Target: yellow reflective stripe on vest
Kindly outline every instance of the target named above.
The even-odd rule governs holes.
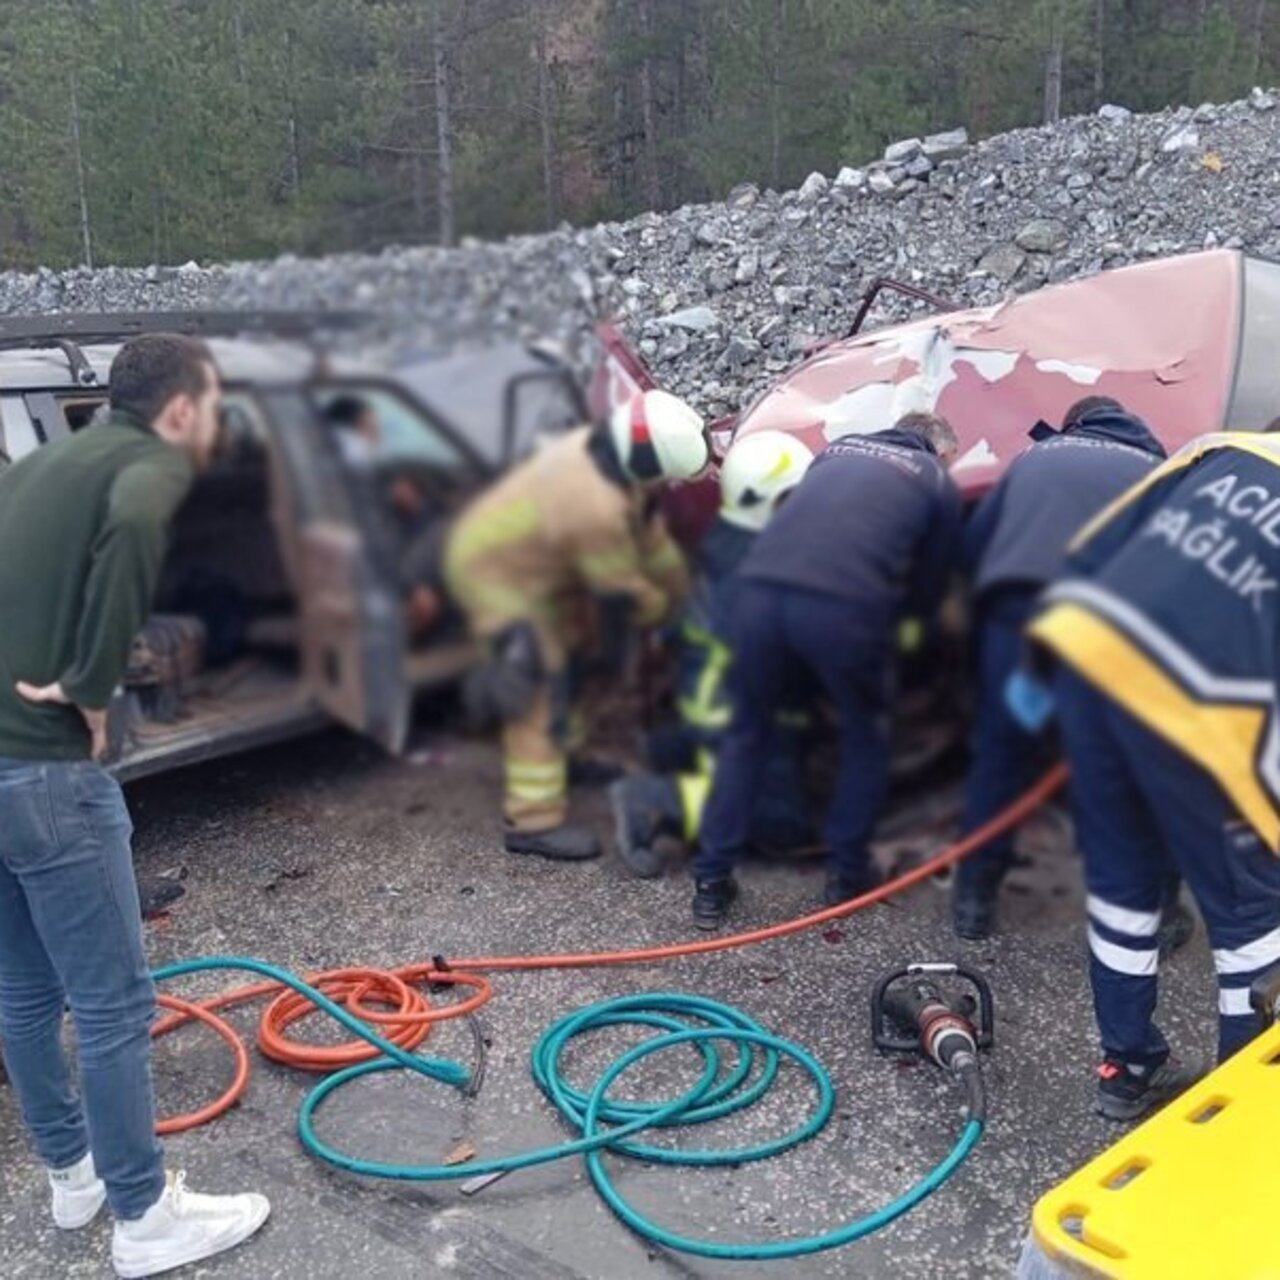
[[[614,579],[632,577],[639,569],[639,560],[634,547],[627,547],[601,552],[586,552],[580,555],[578,562],[580,569],[590,581],[607,584]]]
[[[523,499],[489,510],[482,509],[462,517],[449,543],[448,558],[456,564],[472,560],[490,551],[530,537],[539,529],[539,516],[537,504],[531,499]]]

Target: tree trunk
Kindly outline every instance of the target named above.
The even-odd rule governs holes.
[[[301,172],[295,86],[295,32],[290,28],[286,34],[288,113],[287,127],[288,143],[289,179],[292,196],[295,200],[300,196]]]
[[[437,183],[438,239],[441,246],[450,247],[455,243],[455,204],[453,170],[453,128],[451,110],[449,75],[448,40],[442,15],[442,0],[436,0],[433,10],[433,49],[437,144]]]
[[[1249,79],[1251,84],[1257,84],[1261,69],[1263,41],[1267,12],[1268,0],[1255,0],[1249,44],[1250,72]]]
[[[539,9],[537,35],[538,90],[544,198],[545,222],[547,230],[553,229],[558,217],[554,106],[547,47],[548,11],[548,0],[538,0]]]
[[[644,48],[640,69],[641,116],[644,139],[644,169],[645,199],[649,209],[658,209],[661,205],[661,185],[658,158],[655,93],[651,42],[653,35],[651,0],[639,0],[639,11]]]
[[[93,269],[92,232],[87,194],[86,177],[83,154],[77,78],[73,70],[70,81],[71,124],[82,242],[83,266]]]
[[[1044,89],[1044,124],[1057,124],[1061,117],[1061,95],[1063,64],[1064,36],[1062,17],[1058,4],[1054,2],[1050,7],[1050,45],[1046,61]]]
[[[775,0],[774,25],[772,36],[772,53],[770,69],[769,123],[770,137],[770,181],[775,191],[781,187],[781,79],[784,34],[786,29],[786,0]]]
[[[1094,88],[1095,108],[1103,104],[1105,92],[1105,44],[1107,23],[1106,0],[1096,0],[1095,8],[1094,55]]]

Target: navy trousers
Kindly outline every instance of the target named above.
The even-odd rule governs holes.
[[[1130,1064],[1154,1064],[1167,1057],[1168,1045],[1153,1021],[1157,997],[1157,943],[1162,887],[1172,869],[1180,872],[1197,902],[1206,925],[1219,983],[1219,1061],[1231,1056],[1257,1033],[1261,1025],[1249,1007],[1248,990],[1253,979],[1280,961],[1280,862],[1237,815],[1225,793],[1210,775],[1065,667],[1056,676],[1059,722],[1072,771],[1071,794],[1088,895],[1088,935],[1094,1004],[1105,1055]]]
[[[835,793],[824,829],[833,871],[856,875],[869,865],[868,847],[888,781],[887,715],[891,625],[875,626],[864,609],[839,597],[774,583],[746,581],[738,592],[732,624],[733,661],[728,678],[734,716],[721,744],[712,790],[704,815],[694,873],[698,879],[721,879],[746,854],[761,789],[766,783],[770,753],[776,749],[776,721],[779,710],[804,698],[815,683],[832,703],[838,717],[840,762]]]
[[[1027,732],[1011,715],[1004,701],[1005,686],[1019,664],[1022,652],[1022,631],[1036,604],[1036,590],[1003,592],[980,607],[976,623],[978,701],[971,743],[971,762],[967,780],[963,832],[969,834],[996,816],[1033,784],[1045,759],[1044,735]],[[957,867],[958,886],[986,887],[1000,879],[1012,861],[1016,830],[996,838]]]

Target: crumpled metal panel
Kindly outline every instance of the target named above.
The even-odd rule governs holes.
[[[788,374],[743,413],[739,432],[781,428],[796,433],[816,450],[842,434],[879,431],[912,409],[933,410],[949,418],[961,440],[961,455],[953,474],[967,497],[984,492],[1029,442],[1028,431],[1039,419],[1057,425],[1066,409],[1083,395],[1110,395],[1144,418],[1171,450],[1202,433],[1224,427],[1241,341],[1243,255],[1219,250],[1125,268],[1013,298],[996,306],[931,317],[828,345]],[[1255,428],[1265,424],[1249,421],[1229,425]]]

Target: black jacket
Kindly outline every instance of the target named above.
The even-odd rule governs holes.
[[[978,599],[1015,588],[1035,592],[1060,572],[1068,543],[1086,522],[1127,489],[1147,475],[1166,456],[1164,448],[1142,420],[1127,413],[1101,409],[1088,414],[1059,435],[1035,445],[1017,458],[997,485],[985,496],[969,521],[964,538],[964,563]]]
[[[945,591],[959,534],[960,502],[955,486],[927,440],[914,431],[889,429],[871,435],[842,437],[817,457],[803,480],[760,535],[741,572],[745,579],[780,583],[837,596],[858,605],[870,632],[884,630],[905,614],[926,616],[935,610]]]

